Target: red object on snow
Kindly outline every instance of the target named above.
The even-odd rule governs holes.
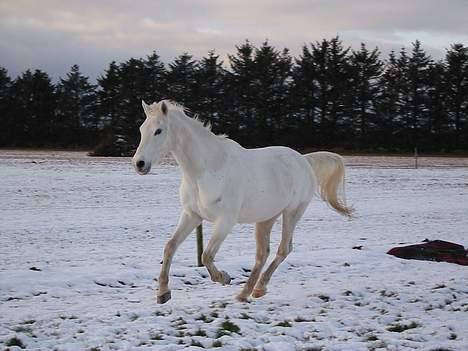
[[[446,241],[438,240],[430,241],[426,239],[424,244],[419,244],[393,248],[386,253],[400,258],[435,261],[439,262],[442,261],[464,265],[468,265],[468,250],[465,250],[464,246]]]

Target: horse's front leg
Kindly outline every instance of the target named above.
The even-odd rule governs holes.
[[[188,236],[203,220],[196,213],[182,212],[176,229],[171,239],[167,242],[165,246],[162,265],[159,277],[159,290],[157,296],[157,302],[162,304],[171,299],[171,293],[168,287],[169,277],[169,272],[173,256],[174,256],[175,252],[179,246]]]
[[[231,279],[227,273],[223,271],[219,271],[213,262],[216,255],[221,245],[231,230],[236,221],[225,218],[221,218],[216,221],[214,226],[214,230],[211,238],[207,246],[202,255],[202,263],[207,269],[213,281],[218,282],[224,285],[229,284]]]

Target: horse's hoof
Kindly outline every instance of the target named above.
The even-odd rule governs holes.
[[[157,298],[157,303],[159,304],[163,304],[170,300],[171,298],[171,291],[169,291],[161,295],[158,295]]]
[[[265,295],[266,293],[266,289],[259,289],[255,288],[252,293],[252,297],[257,298],[259,298]]]
[[[229,285],[231,281],[231,278],[229,274],[223,271],[221,271],[221,278],[220,283],[223,285]]]
[[[236,300],[239,302],[245,302],[249,301],[246,299],[248,298],[242,295],[243,294],[239,294],[236,296]]]

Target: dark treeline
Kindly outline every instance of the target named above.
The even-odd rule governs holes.
[[[124,154],[130,152],[138,142],[140,125],[144,118],[140,100],[151,102],[167,98],[183,104],[202,119],[210,122],[215,133],[225,133],[245,146],[254,147],[275,144],[287,145],[297,148],[338,148],[351,150],[401,152],[409,151],[416,147],[425,152],[451,152],[468,149],[468,48],[461,44],[452,44],[441,61],[432,60],[417,40],[408,51],[404,49],[383,59],[377,48],[369,50],[363,43],[358,51],[347,48],[338,37],[303,46],[300,56],[293,59],[287,49],[280,51],[266,42],[257,48],[247,41],[238,47],[226,66],[213,51],[198,61],[185,52],[166,67],[155,52],[145,58],[132,58],[122,63],[112,62],[93,85],[75,64],[66,77],[53,84],[48,74],[39,70],[25,72],[12,81],[5,69],[0,68],[0,146],[65,147],[95,147],[98,143],[97,154]]]

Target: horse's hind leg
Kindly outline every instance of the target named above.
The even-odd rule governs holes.
[[[216,255],[221,245],[231,230],[235,222],[230,220],[224,219],[219,219],[215,224],[213,234],[207,246],[202,255],[202,263],[207,269],[211,277],[212,281],[218,282],[224,285],[229,284],[231,279],[227,273],[223,271],[219,271],[216,267],[213,262]]]
[[[249,277],[244,287],[237,297],[238,301],[245,301],[252,291],[259,277],[263,267],[268,257],[270,250],[270,236],[272,228],[278,216],[263,222],[257,223],[255,228],[256,246],[256,259],[255,264]]]
[[[302,216],[307,206],[308,205],[302,205],[292,210],[286,210],[283,212],[282,229],[282,237],[275,258],[263,274],[262,274],[255,287],[252,294],[253,297],[260,297],[266,294],[266,287],[271,278],[272,275],[277,268],[292,250],[292,239],[294,230],[297,223]]]

